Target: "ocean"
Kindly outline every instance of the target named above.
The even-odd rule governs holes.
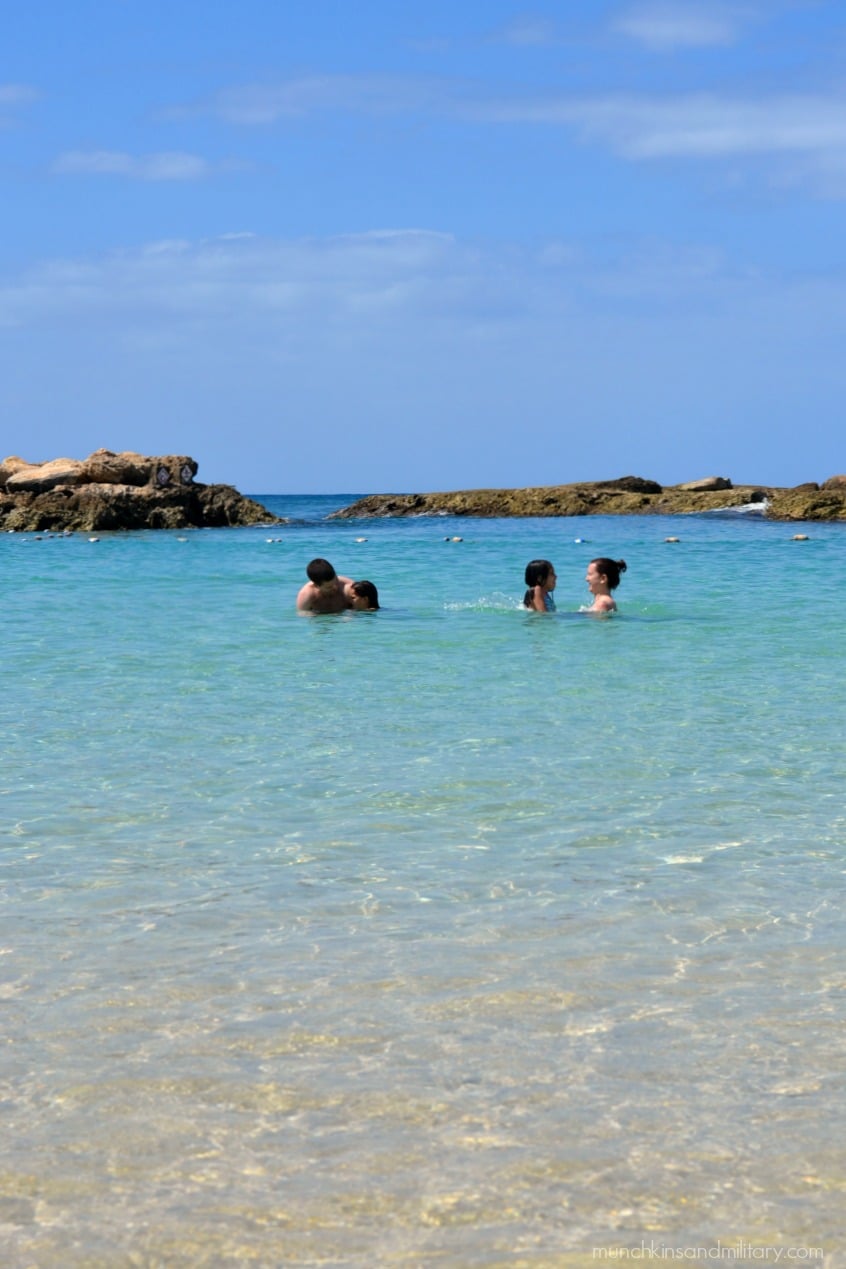
[[[262,528],[60,536],[4,533],[0,847],[3,1156],[0,1166],[0,1261],[5,1269],[154,1266],[570,1267],[632,1259],[845,1265],[846,930],[843,923],[846,748],[846,524],[787,525],[738,514],[672,518],[326,520],[355,496],[258,498],[292,523]],[[380,612],[298,616],[293,601],[314,555],[379,586]],[[599,554],[628,561],[613,619],[583,615],[586,563]],[[557,614],[521,611],[525,563],[548,557],[558,570]]]

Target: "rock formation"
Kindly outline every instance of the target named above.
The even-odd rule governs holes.
[[[733,484],[728,478],[716,476],[712,476],[685,483],[676,487],[679,490],[685,492],[707,492],[731,489]]]
[[[759,503],[766,518],[788,521],[807,520],[846,520],[846,477],[832,477],[820,487],[815,481],[791,489],[757,485],[735,485],[726,477],[710,477],[675,486],[662,487],[655,482],[629,476],[612,480],[520,489],[484,489],[441,493],[372,495],[334,513],[336,518],[442,515],[486,517],[569,516],[620,514],[690,514],[719,511]]]
[[[198,466],[194,459],[184,455],[151,457],[132,452],[115,453],[101,448],[83,460],[59,458],[43,463],[29,463],[15,455],[0,462],[0,528],[7,530],[44,531],[74,531],[209,527],[280,523],[279,518],[229,485],[206,485],[194,482]]]

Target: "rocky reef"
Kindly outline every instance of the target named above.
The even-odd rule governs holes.
[[[652,514],[671,515],[703,513],[745,507],[771,519],[787,521],[822,520],[846,520],[846,476],[833,476],[821,484],[811,482],[789,488],[760,485],[734,485],[727,477],[709,477],[667,487],[641,477],[627,476],[611,480],[519,489],[483,489],[439,493],[370,495],[334,513],[334,518],[356,518],[443,515],[481,517],[572,516],[620,514],[631,515]]]
[[[0,530],[37,532],[156,529],[237,526],[280,523],[279,519],[258,503],[241,495],[232,485],[205,485],[195,481],[198,463],[185,454],[151,457],[128,451],[117,453],[101,448],[82,460],[63,458],[32,464],[14,455],[0,462]]]

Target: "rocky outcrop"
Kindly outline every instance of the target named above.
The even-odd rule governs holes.
[[[20,464],[7,478],[5,487],[9,493],[24,492],[46,492],[60,485],[74,485],[80,482],[83,465],[79,460],[60,458],[41,464],[29,464],[15,458],[5,460],[9,463]]]
[[[708,492],[724,490],[732,488],[732,483],[728,478],[716,476],[712,476],[685,483],[676,487],[679,490],[685,492]]]
[[[732,509],[758,503],[767,518],[785,520],[846,520],[846,481],[842,487],[826,481],[822,490],[815,482],[791,489],[767,486],[735,485],[723,476],[666,487],[638,477],[623,477],[615,480],[519,489],[486,489],[440,493],[371,495],[333,514],[337,518],[357,518],[435,515],[487,517],[574,516],[604,514],[692,514]]]
[[[767,510],[768,518],[787,521],[846,521],[846,485],[840,488],[834,487],[829,489],[799,488],[775,490]]]
[[[0,527],[9,531],[77,531],[239,526],[280,523],[279,518],[229,485],[205,485],[194,481],[199,465],[186,454],[151,457],[128,451],[117,453],[102,448],[83,460],[63,458],[32,464],[14,455],[0,462]]]
[[[634,476],[626,476],[607,481],[595,482],[595,487],[599,489],[613,489],[624,492],[637,493],[658,494],[662,493],[662,486],[657,482]]]

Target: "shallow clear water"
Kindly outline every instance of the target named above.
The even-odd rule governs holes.
[[[596,1249],[732,1245],[825,1251],[832,1266],[843,1247],[846,942],[842,919],[844,872],[846,528],[814,524],[794,543],[795,527],[745,518],[325,521],[349,497],[264,499],[295,522],[272,529],[0,538],[4,602],[0,843],[3,1161],[0,1165],[0,1260],[5,1265],[577,1265],[597,1262]],[[297,616],[292,601],[313,555],[378,584],[383,611],[316,618]],[[579,614],[586,562],[599,553],[627,559],[617,617],[603,623]],[[557,615],[520,611],[525,562],[548,556],[558,570]]]

